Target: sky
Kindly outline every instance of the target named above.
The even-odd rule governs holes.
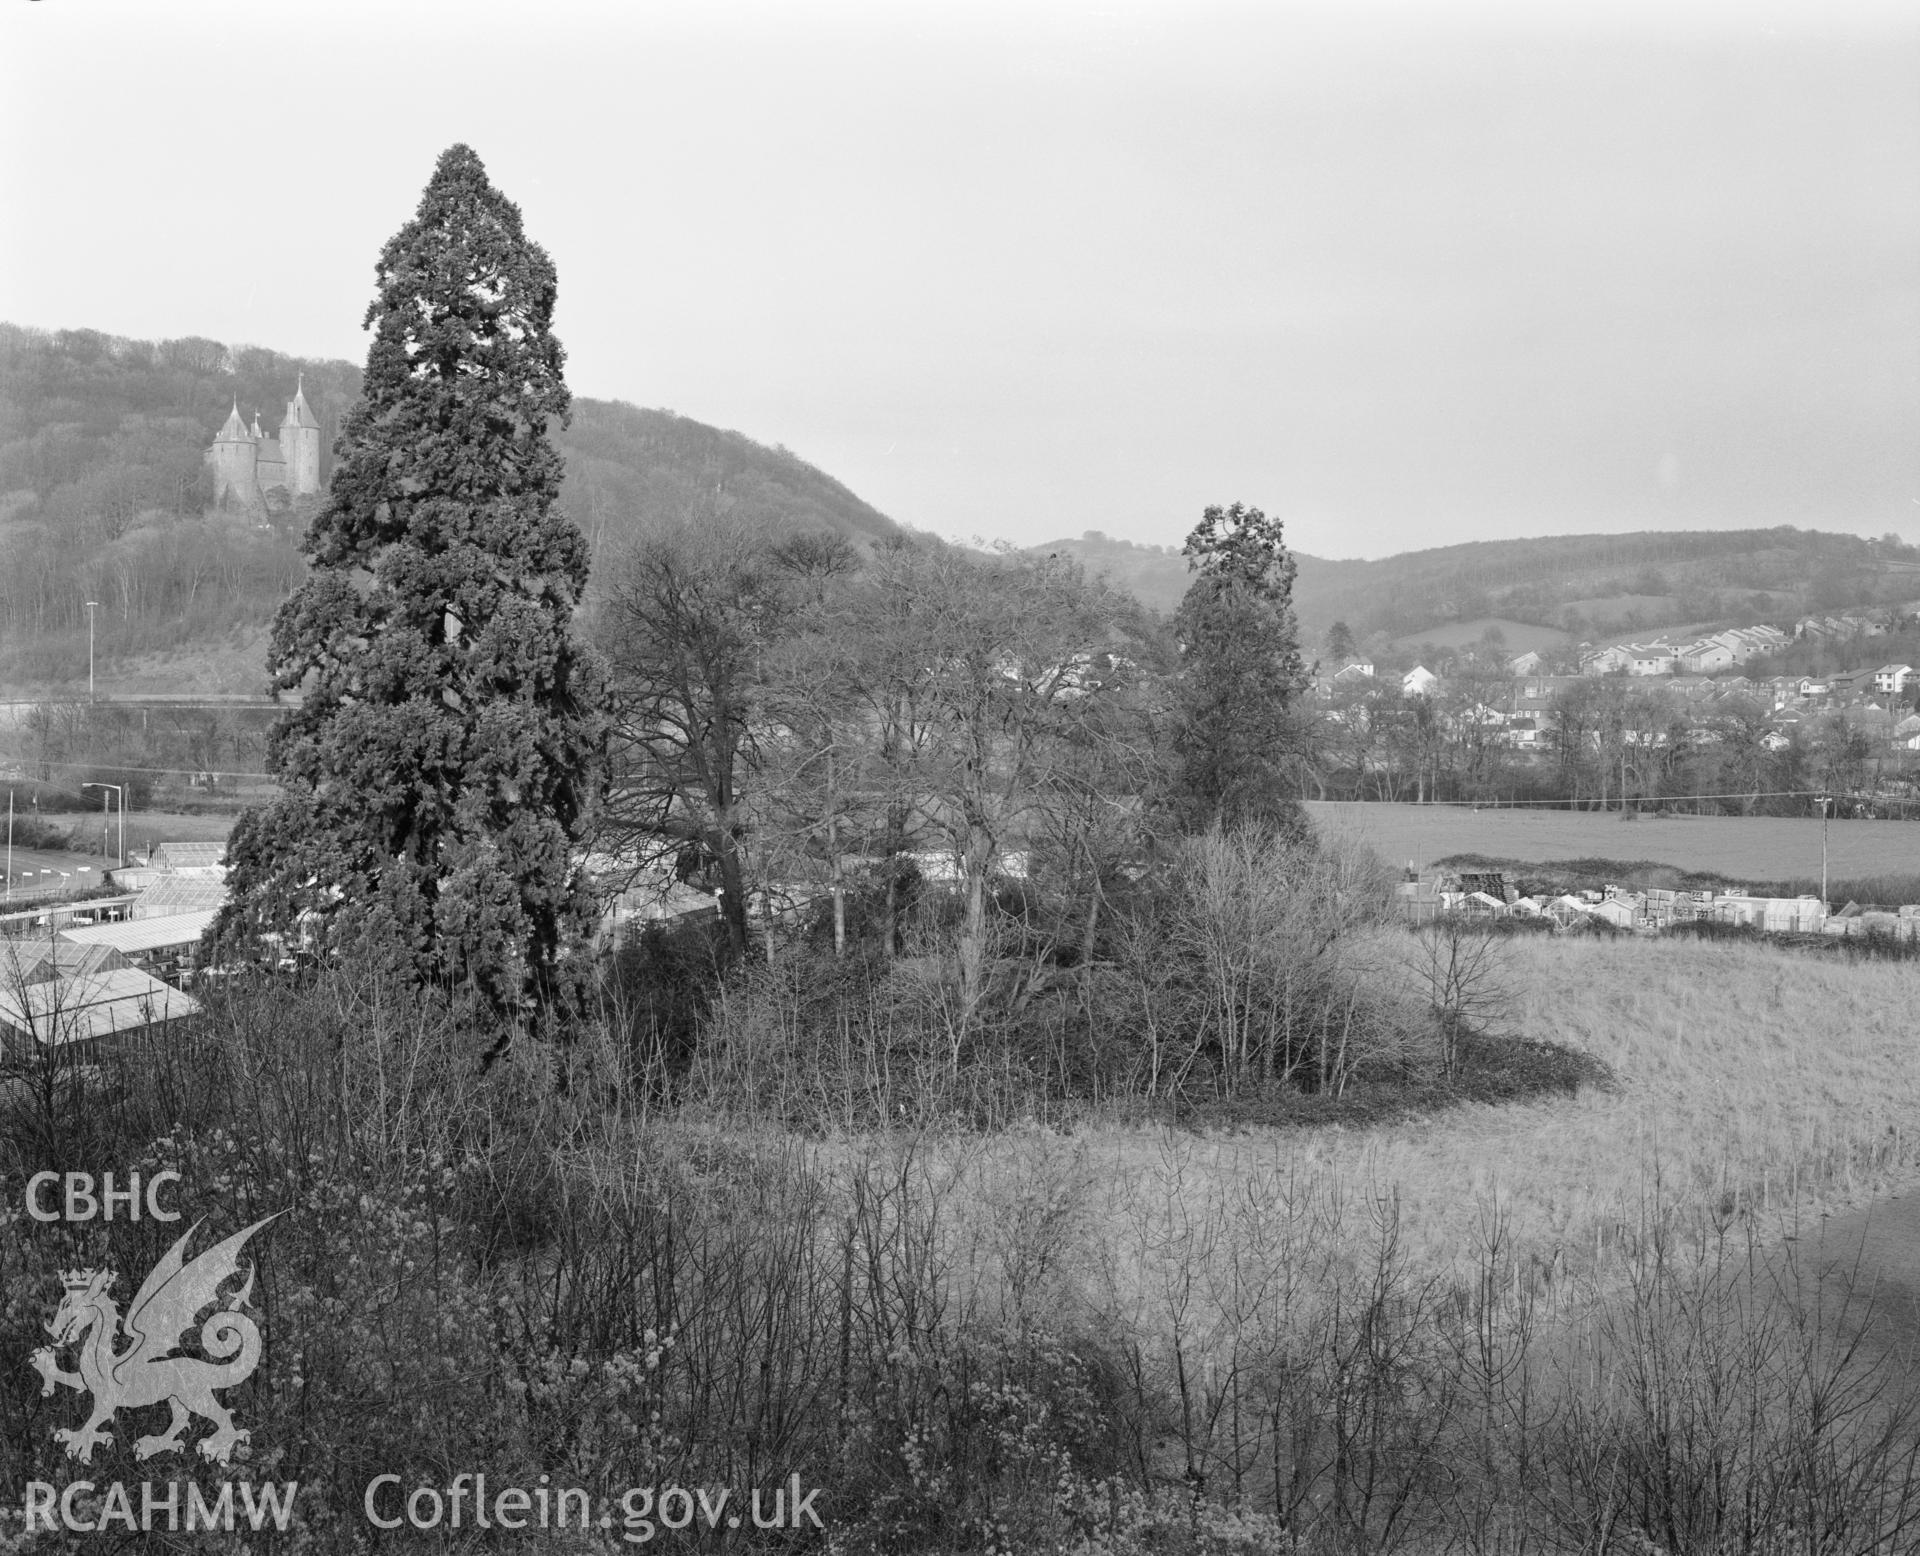
[[[1909,4],[1574,0],[1502,4],[916,3],[345,0],[302,6],[182,0],[40,0],[0,7],[0,320],[153,339],[190,334],[360,362],[377,251],[411,215],[441,149],[468,142],[559,268],[558,331],[575,393],[662,407],[793,450],[899,521],[949,536],[1032,543],[1086,530],[1176,547],[1207,504],[1244,501],[1283,517],[1292,546],[1320,556],[1375,556],[1468,540],[1587,531],[1789,525],[1920,538],[1920,8]]]

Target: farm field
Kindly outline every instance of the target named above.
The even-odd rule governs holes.
[[[1307,802],[1304,808],[1320,832],[1346,834],[1372,847],[1389,865],[1423,867],[1438,859],[1465,852],[1535,862],[1589,858],[1655,862],[1683,870],[1716,872],[1732,880],[1758,882],[1819,877],[1821,858],[1821,822],[1814,818],[1738,817],[1676,817],[1623,823],[1618,812],[1577,812],[1543,809],[1502,809],[1353,802]],[[1828,829],[1829,872],[1834,879],[1920,873],[1920,821],[1835,821]]]
[[[1496,627],[1501,631],[1508,653],[1515,655],[1529,651],[1544,651],[1560,647],[1569,641],[1568,634],[1560,629],[1498,617],[1481,617],[1438,626],[1394,639],[1391,646],[1397,650],[1414,650],[1428,643],[1441,647],[1466,648],[1478,643],[1488,627]]]
[[[127,816],[127,845],[130,854],[144,855],[155,843],[173,841],[219,841],[229,837],[237,818],[231,814],[210,814],[130,810]]]
[[[1601,597],[1588,597],[1565,602],[1560,609],[1579,614],[1601,631],[1611,631],[1630,614],[1637,613],[1644,622],[1656,624],[1637,629],[1647,637],[1673,628],[1668,624],[1678,622],[1682,602],[1672,595],[1617,594]]]
[[[104,836],[109,852],[118,852],[122,824],[116,812],[104,820],[100,811],[50,814],[42,818],[67,830],[91,852],[14,849],[15,891],[29,884],[21,878],[31,870],[37,883],[52,886],[52,876],[41,882],[40,871],[76,873],[88,869],[97,875],[104,861],[99,848]],[[125,819],[125,839],[129,860],[144,857],[154,844],[171,841],[219,841],[228,838],[237,819],[234,814],[209,814],[130,809]]]

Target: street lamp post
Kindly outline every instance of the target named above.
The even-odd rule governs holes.
[[[124,866],[126,860],[125,845],[125,786],[97,781],[84,782],[81,787],[100,787],[105,791],[109,790],[113,791],[118,804],[119,820],[119,844],[118,857],[120,866]],[[103,816],[107,811],[109,801],[103,791]],[[103,836],[103,847],[106,840]]]
[[[95,701],[95,615],[98,603],[90,600],[85,603],[88,614],[89,636],[89,702]]]
[[[1832,802],[1832,797],[1823,795],[1817,797],[1816,802],[1821,806],[1822,822],[1822,855],[1821,900],[1823,914],[1829,910],[1828,898],[1828,819]]]

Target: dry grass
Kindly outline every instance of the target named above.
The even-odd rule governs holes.
[[[1466,807],[1313,801],[1305,807],[1318,828],[1354,837],[1397,867],[1410,860],[1420,865],[1463,852],[1537,862],[1586,858],[1657,861],[1684,870],[1714,872],[1737,881],[1772,881],[1819,876],[1821,856],[1820,821],[1810,818],[1744,817],[1672,817],[1623,825],[1618,812],[1575,812],[1539,809],[1475,810]],[[1920,824],[1892,821],[1847,821],[1828,828],[1829,867],[1832,878],[1896,876],[1920,872]]]
[[[1077,1293],[1096,1308],[1140,1315],[1197,1266],[1244,1258],[1248,1242],[1314,1229],[1313,1242],[1364,1246],[1380,1204],[1397,1204],[1405,1247],[1418,1268],[1466,1281],[1489,1228],[1499,1221],[1543,1292],[1570,1291],[1587,1275],[1607,1276],[1622,1238],[1639,1232],[1657,1195],[1663,1218],[1694,1224],[1704,1215],[1751,1215],[1763,1240],[1774,1240],[1795,1217],[1861,1202],[1920,1176],[1920,1044],[1914,1043],[1920,965],[1827,963],[1762,947],[1674,942],[1536,939],[1510,946],[1515,1031],[1579,1047],[1606,1061],[1618,1079],[1614,1090],[1519,1107],[1474,1106],[1368,1129],[1255,1130],[1224,1136],[1105,1124],[1068,1137],[1036,1130],[950,1148],[965,1204],[1003,1224],[1012,1203],[1079,1230]],[[974,1228],[976,1250],[994,1238]]]

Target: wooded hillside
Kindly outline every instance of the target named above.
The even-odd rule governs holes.
[[[0,545],[9,564],[0,574],[0,681],[21,685],[72,682],[86,675],[86,601],[95,600],[101,667],[141,654],[212,644],[262,627],[303,573],[297,544],[317,498],[260,522],[255,515],[217,511],[202,453],[234,403],[274,435],[297,376],[322,427],[321,482],[329,477],[338,422],[361,391],[359,367],[193,337],[145,343],[83,330],[48,332],[0,323]],[[1721,618],[1770,619],[1915,597],[1920,549],[1886,538],[1782,529],[1560,536],[1463,544],[1375,560],[1328,560],[1298,553],[1294,597],[1305,638],[1315,643],[1339,620],[1359,639],[1410,637],[1487,616],[1567,630],[1577,637]],[[864,545],[899,530],[892,520],[795,454],[662,410],[576,398],[572,425],[555,439],[568,461],[563,501],[598,552],[702,508],[779,531],[836,530]],[[1178,548],[1142,546],[1092,531],[1033,548],[1073,557],[1154,608],[1171,613],[1190,581]],[[1168,515],[1170,532],[1194,515]]]
[[[217,509],[203,453],[235,403],[272,438],[298,376],[321,427],[321,481],[328,480],[339,421],[361,392],[359,367],[193,337],[159,342],[134,341],[86,330],[47,332],[0,323],[0,555],[0,681],[29,686],[85,679],[87,600],[97,601],[97,651],[101,669],[136,655],[212,644],[265,624],[304,572],[298,544],[318,497],[265,517]],[[562,500],[598,550],[702,507],[774,529],[837,530],[863,543],[897,532],[893,522],[798,456],[666,411],[576,398],[572,425],[556,438],[569,466]]]

